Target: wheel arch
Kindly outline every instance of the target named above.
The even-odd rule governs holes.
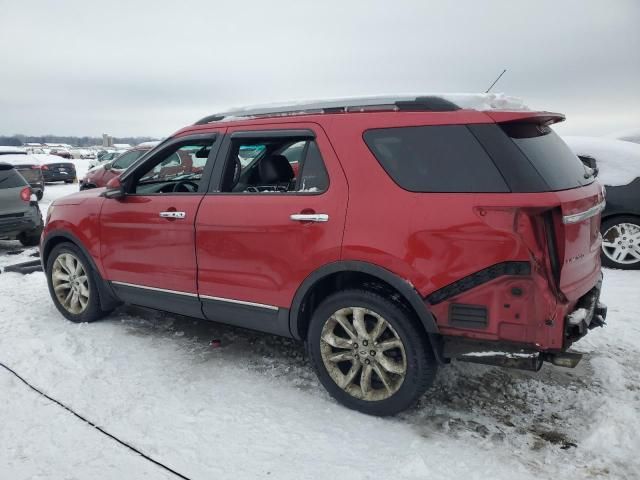
[[[437,357],[440,358],[439,351],[439,343],[437,338],[438,330],[435,319],[428,309],[424,301],[409,281],[384,268],[367,262],[357,261],[338,261],[326,265],[316,270],[305,279],[296,292],[289,313],[289,320],[290,330],[293,337],[301,340],[305,340],[308,324],[314,307],[324,298],[335,291],[351,286],[353,282],[360,282],[368,280],[374,282],[388,293],[396,293],[400,295],[402,304],[416,315],[429,338]]]
[[[88,260],[92,270],[97,274],[96,282],[98,285],[98,292],[101,308],[104,310],[109,310],[121,303],[111,288],[108,282],[104,281],[96,264],[94,259],[76,236],[69,232],[65,231],[54,231],[45,236],[41,242],[40,253],[42,266],[46,276],[48,258],[52,250],[58,245],[62,243],[70,243],[79,249]]]

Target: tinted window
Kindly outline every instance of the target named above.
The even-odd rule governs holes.
[[[13,168],[7,169],[0,166],[0,189],[5,189],[12,188],[28,186],[23,177]]]
[[[328,175],[318,148],[315,141],[310,141],[307,150],[306,156],[303,163],[300,177],[298,191],[305,192],[324,192],[328,187],[329,182]]]
[[[143,153],[146,153],[146,150],[138,150],[134,151],[131,151],[123,154],[115,160],[113,164],[112,163],[112,168],[116,169],[123,170],[127,168],[133,164]]]
[[[489,156],[465,125],[445,125],[378,129],[365,132],[364,140],[384,169],[398,185],[407,190],[417,192],[508,192],[509,188]]]
[[[527,123],[501,124],[502,129],[520,149],[547,184],[551,190],[561,190],[579,187],[593,182],[594,177],[588,174],[583,164],[558,135],[550,127]]]

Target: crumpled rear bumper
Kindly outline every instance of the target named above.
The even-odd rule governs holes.
[[[579,299],[573,311],[568,314],[565,318],[565,343],[564,348],[568,348],[573,343],[581,338],[588,333],[591,329],[604,326],[607,314],[607,306],[600,302],[600,297],[602,285],[602,274],[600,274],[600,279],[592,289]]]

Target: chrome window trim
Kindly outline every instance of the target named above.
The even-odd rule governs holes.
[[[575,224],[592,217],[604,210],[606,203],[603,199],[603,201],[596,205],[582,212],[575,214],[562,216],[562,220],[563,224]]]

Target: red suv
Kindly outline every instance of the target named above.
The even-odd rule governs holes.
[[[565,117],[546,112],[465,109],[446,97],[366,99],[234,112],[210,116],[175,133],[103,189],[86,190],[53,202],[40,249],[53,301],[64,317],[77,322],[95,321],[123,302],[254,329],[306,341],[311,362],[325,388],[344,405],[373,415],[392,415],[412,405],[433,381],[438,366],[454,359],[535,369],[544,361],[574,367],[580,355],[565,351],[591,328],[603,325],[607,308],[598,302],[601,284],[599,223],[604,203],[603,189],[549,126]]]

